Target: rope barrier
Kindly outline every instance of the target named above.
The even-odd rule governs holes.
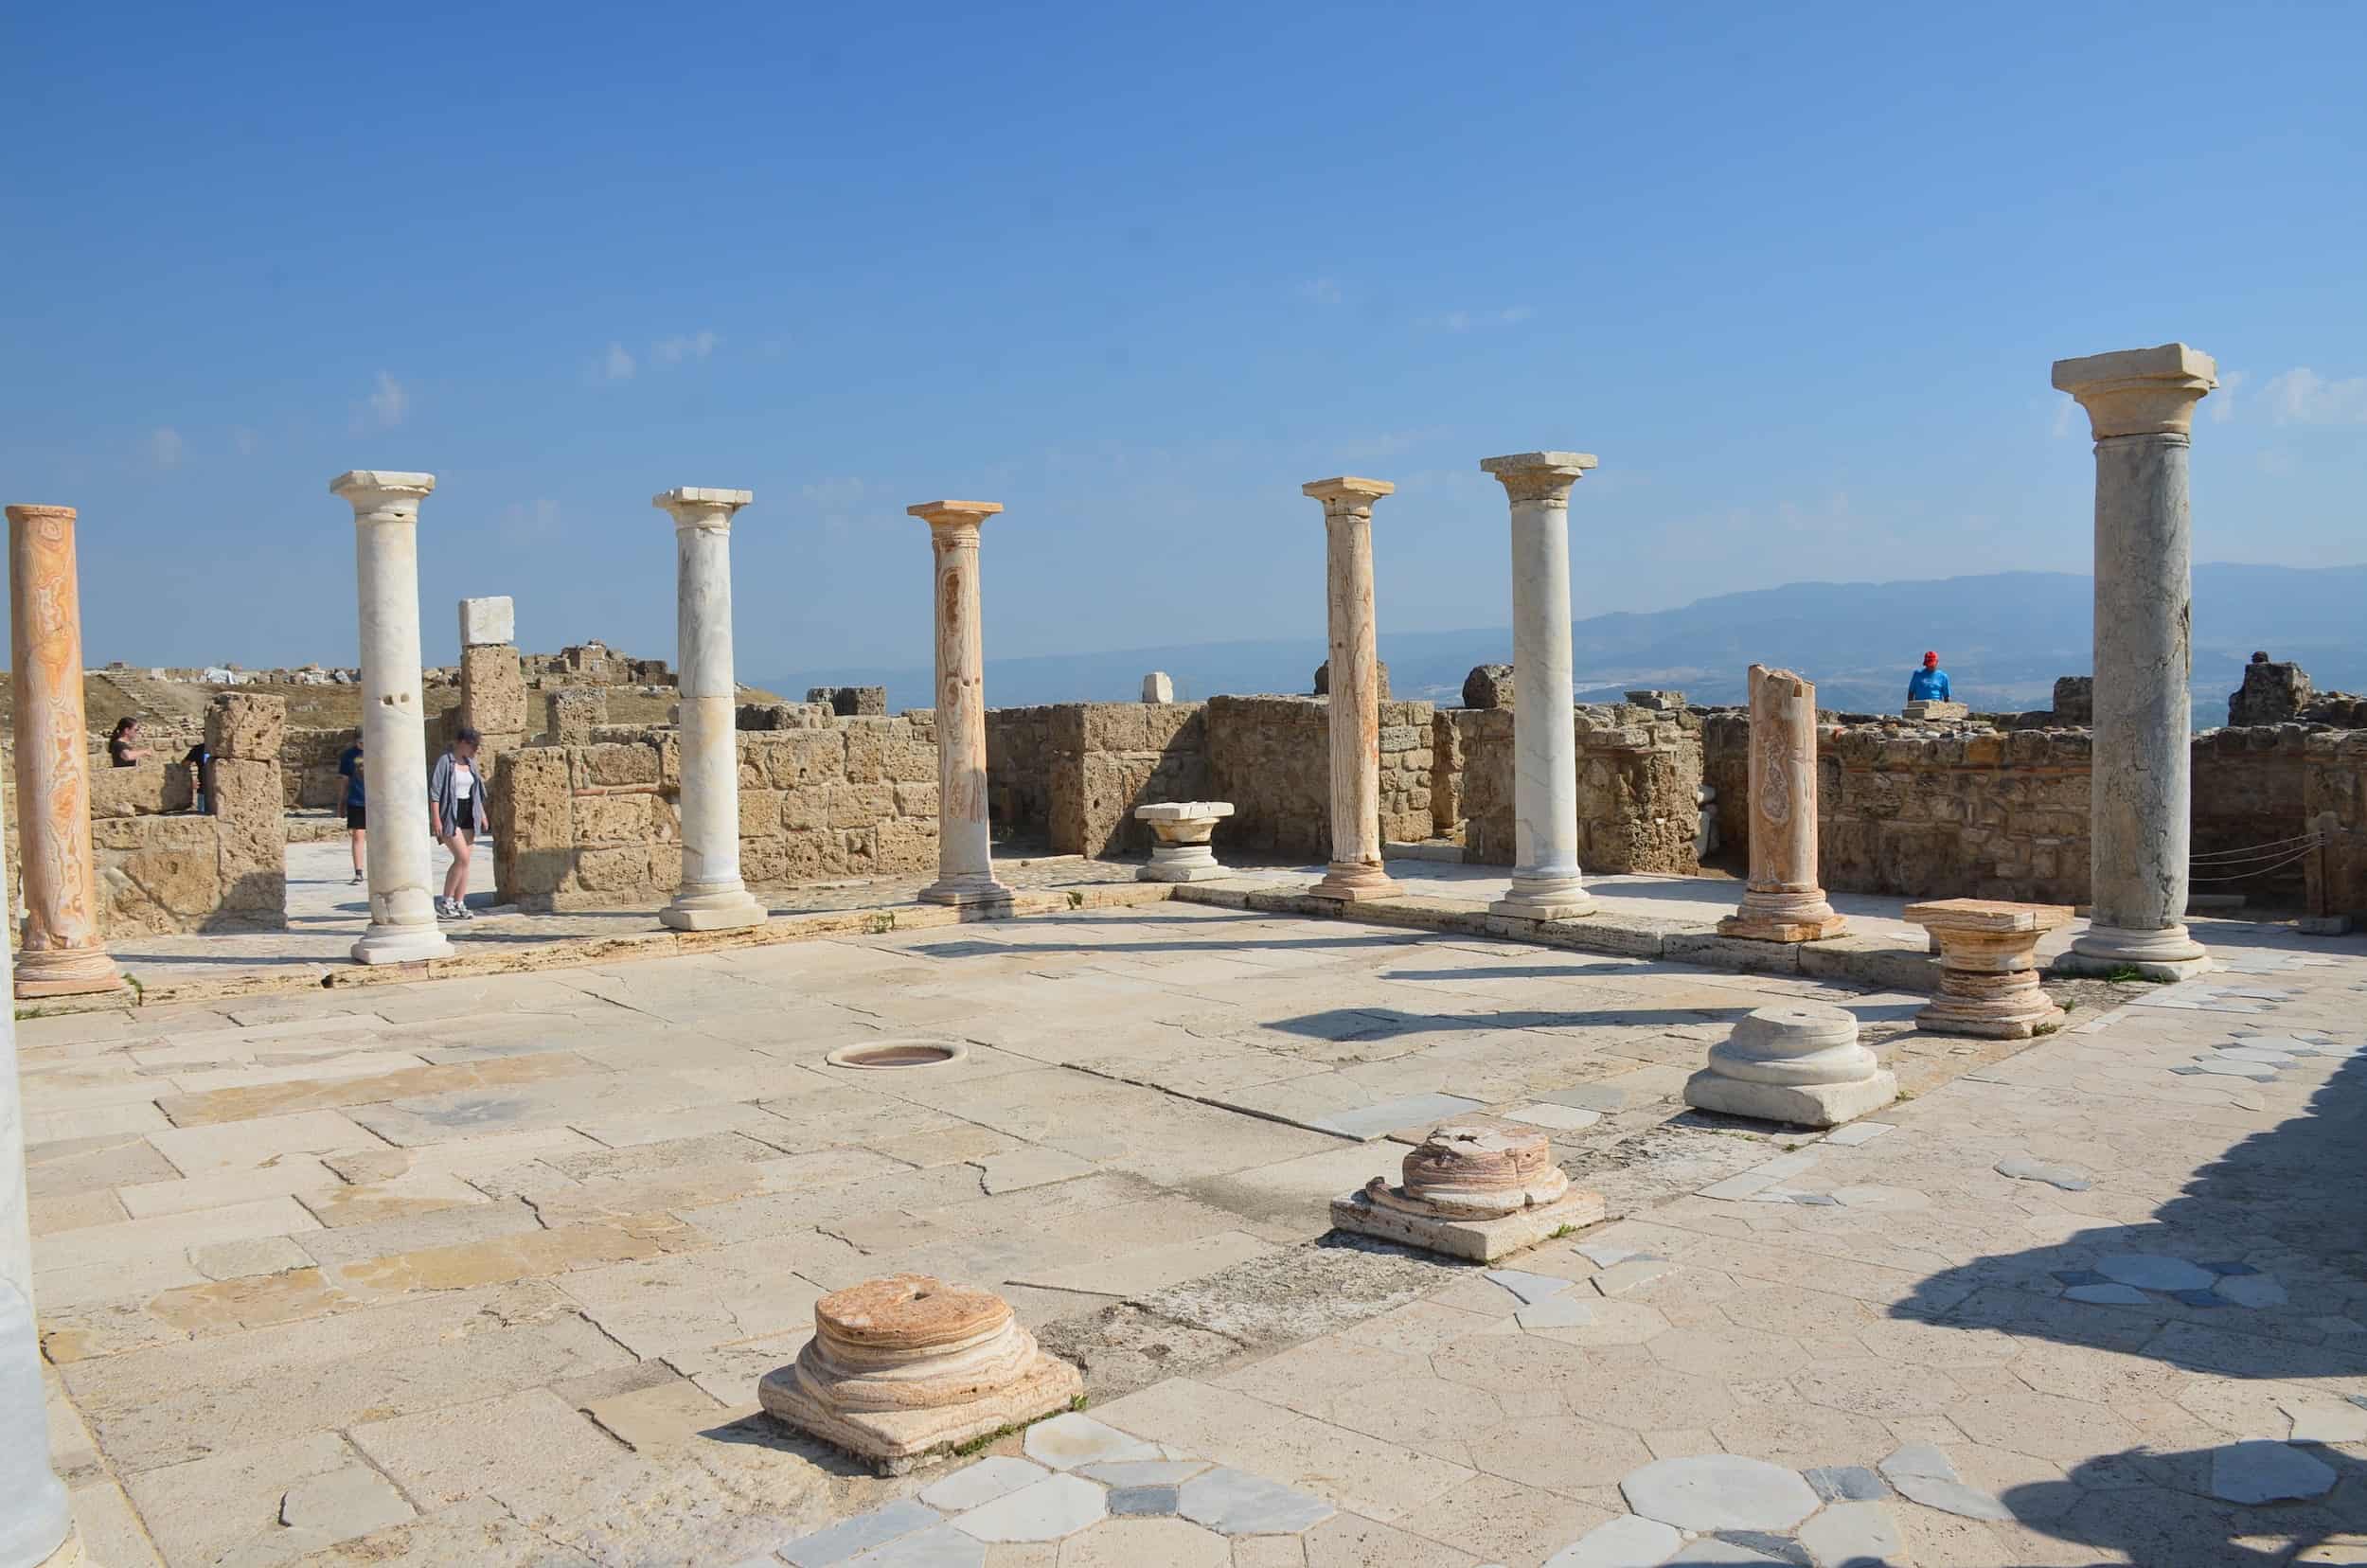
[[[2190,863],[2209,863],[2255,859],[2286,849],[2314,847],[2323,841],[2323,834],[2309,833],[2243,848],[2212,851],[2190,855]]]

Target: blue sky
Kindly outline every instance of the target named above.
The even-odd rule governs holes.
[[[1599,454],[1572,510],[1579,615],[1781,582],[2088,566],[2090,457],[2082,421],[2047,383],[2051,359],[2181,338],[2217,355],[2224,383],[2197,427],[2198,558],[2310,564],[2367,561],[2367,115],[2358,94],[2367,8],[1922,7],[19,7],[5,25],[11,129],[0,173],[0,491],[80,507],[87,655],[150,664],[354,658],[351,516],[325,484],[351,466],[436,472],[420,533],[428,656],[451,659],[456,597],[513,594],[523,643],[543,650],[593,636],[671,657],[671,538],[649,496],[679,483],[753,488],[734,535],[741,674],[929,659],[926,531],[904,506],[946,494],[1006,502],[984,544],[988,650],[1005,655],[1322,633],[1322,525],[1300,482],[1346,471],[1397,481],[1375,526],[1383,631],[1504,625],[1509,614],[1504,496],[1476,459],[1542,446]]]

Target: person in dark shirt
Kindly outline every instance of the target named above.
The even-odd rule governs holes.
[[[209,813],[212,794],[210,770],[211,755],[205,740],[201,738],[189,750],[182,760],[189,775],[192,792],[192,811],[199,815]]]
[[[126,717],[116,723],[107,743],[112,765],[118,768],[134,766],[149,755],[143,750],[138,749],[138,723],[135,718]]]
[[[356,741],[340,756],[338,773],[346,778],[345,802],[346,821],[349,831],[352,869],[351,885],[361,885],[365,881],[365,863],[366,821],[365,771],[362,739],[358,734]]]

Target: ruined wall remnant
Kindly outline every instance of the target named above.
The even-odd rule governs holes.
[[[1650,872],[1690,875],[1700,868],[1694,850],[1699,820],[1698,790],[1704,776],[1700,719],[1682,709],[1666,710],[1631,704],[1591,704],[1574,708],[1580,866],[1588,873]],[[1512,864],[1515,857],[1514,724],[1511,709],[1442,709],[1437,728],[1452,729],[1462,760],[1458,789],[1466,863]]]
[[[1205,703],[1208,767],[1206,797],[1229,800],[1237,811],[1223,832],[1223,843],[1238,851],[1321,858],[1330,854],[1329,715],[1326,699],[1284,696],[1219,696]],[[1383,701],[1379,712],[1379,795],[1381,838],[1389,842],[1418,841],[1432,836],[1433,704],[1429,702]]]

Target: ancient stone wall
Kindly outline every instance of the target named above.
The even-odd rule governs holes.
[[[938,847],[934,715],[917,709],[893,719],[833,717],[817,728],[739,732],[741,873],[750,887],[781,887],[826,880],[917,872],[934,865]],[[680,883],[680,746],[676,731],[660,728],[578,745],[528,747],[511,753],[490,781],[496,879],[502,898],[533,911],[632,906],[659,902]]]
[[[1049,841],[1052,788],[1050,748],[1052,704],[991,709],[986,711],[989,822],[994,837]]]
[[[1219,696],[1205,703],[1208,797],[1233,802],[1237,812],[1219,832],[1218,850],[1220,859],[1228,848],[1321,860],[1330,852],[1327,699],[1283,696]],[[1421,701],[1386,701],[1379,704],[1380,737],[1379,785],[1381,836],[1385,842],[1419,841],[1433,835],[1433,704]]]
[[[345,779],[337,771],[338,759],[360,737],[359,729],[325,729],[290,727],[286,732],[280,757],[285,805],[288,810],[343,810]]]
[[[1654,872],[1690,875],[1700,869],[1695,848],[1703,758],[1700,719],[1682,708],[1664,709],[1630,704],[1587,705],[1575,708],[1579,864],[1588,872]],[[1463,764],[1458,781],[1466,863],[1516,864],[1514,790],[1514,714],[1507,708],[1441,710],[1437,728],[1453,727]]]
[[[205,725],[211,762],[209,815],[188,814],[192,781],[179,761],[151,760],[131,768],[95,767],[90,776],[101,935],[277,929],[286,927],[283,814],[285,795],[280,765],[286,702],[276,697],[226,693],[215,697]],[[13,816],[8,826],[11,849],[16,842]]]
[[[1716,793],[1713,807],[1719,843],[1718,859],[1746,864],[1749,834],[1748,783],[1749,714],[1747,708],[1722,708],[1700,712],[1703,757],[1702,781]]]
[[[1204,704],[1146,703],[1060,704],[1050,710],[1047,740],[1049,840],[1054,852],[1102,856],[1148,852],[1153,838],[1147,825],[1133,820],[1135,806],[1210,798]]]
[[[2324,833],[2323,841],[2302,861],[2305,882],[2305,907],[2310,914],[2367,919],[2367,732],[2312,734],[2305,742],[2304,779],[2305,826],[2311,831]]]

